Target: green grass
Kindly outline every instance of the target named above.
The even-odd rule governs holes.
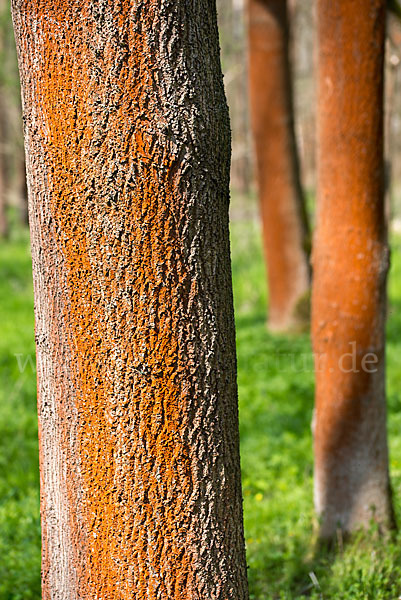
[[[36,376],[31,363],[23,370],[25,359],[34,359],[33,308],[31,268],[28,233],[19,231],[12,239],[0,243],[0,600],[40,599],[40,546],[37,425],[36,412]],[[15,355],[19,355],[20,365]]]
[[[312,442],[310,426],[313,403],[313,373],[309,336],[271,336],[266,329],[266,295],[264,267],[261,256],[259,225],[247,215],[247,222],[234,222],[232,226],[233,270],[237,326],[242,465],[246,537],[251,598],[255,600],[307,598],[394,600],[401,595],[401,536],[383,541],[373,529],[369,535],[361,534],[348,547],[313,558],[311,548],[313,526],[312,481],[313,469]],[[18,231],[10,241],[0,243],[0,396],[0,600],[40,599],[40,542],[35,374],[29,359],[34,356],[32,284],[27,232]],[[388,385],[391,470],[397,514],[401,523],[401,339],[401,240],[393,241],[388,330]],[[28,358],[26,369],[21,368]]]

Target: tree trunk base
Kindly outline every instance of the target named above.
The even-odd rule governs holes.
[[[308,332],[310,327],[310,303],[311,293],[309,289],[306,292],[299,296],[295,303],[295,308],[286,316],[268,318],[267,325],[268,330],[272,333],[295,334],[299,334]]]

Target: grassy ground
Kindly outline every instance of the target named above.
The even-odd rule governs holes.
[[[255,600],[311,598],[338,599],[395,599],[401,596],[401,537],[383,542],[372,528],[371,537],[362,535],[343,551],[340,540],[336,554],[323,553],[313,559],[311,551],[313,520],[312,491],[312,443],[310,425],[313,401],[313,379],[311,349],[308,336],[290,337],[269,335],[265,327],[266,299],[264,269],[261,257],[258,223],[248,216],[246,221],[234,223],[232,227],[234,284],[237,327],[242,456],[245,520],[251,598]],[[26,232],[17,232],[10,241],[0,243],[0,586],[0,600],[40,599],[40,545],[36,415],[33,330],[33,307],[28,238]],[[388,381],[391,470],[398,518],[401,523],[401,346],[401,241],[393,242],[393,261],[390,283],[390,315],[388,327]]]

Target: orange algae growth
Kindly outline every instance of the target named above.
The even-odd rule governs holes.
[[[87,541],[86,572],[77,575],[82,582],[82,595],[88,594],[95,584],[101,598],[130,598],[144,588],[152,599],[161,586],[166,597],[177,597],[191,582],[187,581],[190,558],[185,559],[185,525],[191,510],[191,460],[187,441],[180,436],[182,422],[186,417],[188,403],[177,331],[181,315],[177,314],[179,293],[187,282],[174,211],[178,203],[173,160],[152,131],[147,117],[157,108],[148,105],[153,76],[144,37],[138,37],[128,28],[126,16],[121,14],[119,35],[127,38],[127,49],[117,78],[110,82],[110,93],[116,97],[112,108],[109,99],[97,95],[99,73],[94,78],[85,49],[76,50],[74,26],[67,32],[66,53],[56,55],[50,19],[45,47],[49,48],[46,76],[38,81],[37,94],[46,125],[43,136],[47,138],[48,163],[52,165],[50,177],[53,218],[65,270],[65,313],[79,425],[75,433],[79,446],[79,474],[81,491],[78,522],[72,527]],[[102,48],[105,74],[113,71],[114,51],[107,45]],[[169,561],[170,579],[162,581],[157,576],[160,560]],[[77,496],[77,489],[68,489],[72,503]],[[172,564],[172,553],[176,555],[176,573]],[[59,389],[61,414],[63,391]],[[149,27],[153,16],[147,15]],[[67,485],[77,485],[75,478]],[[118,142],[114,131],[120,131]]]

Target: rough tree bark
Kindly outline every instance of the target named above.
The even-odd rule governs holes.
[[[320,536],[331,537],[339,526],[347,532],[366,525],[372,517],[385,527],[392,525],[386,432],[385,375],[385,314],[388,253],[384,215],[383,120],[383,72],[386,1],[382,0],[318,0],[318,218],[313,254],[314,281],[312,299],[312,321],[314,350],[317,355],[315,435],[315,505],[321,520]]]
[[[248,0],[249,78],[251,118],[255,144],[265,257],[267,266],[269,294],[269,327],[274,330],[286,330],[298,325],[299,316],[297,310],[299,303],[308,293],[310,282],[310,274],[307,249],[309,237],[307,220],[300,180],[299,165],[295,137],[291,77],[289,57],[289,31],[286,0]]]
[[[54,599],[247,599],[239,459],[235,351],[228,227],[230,133],[220,65],[214,0],[13,0],[13,14],[22,82],[36,312],[43,544],[43,598]]]

